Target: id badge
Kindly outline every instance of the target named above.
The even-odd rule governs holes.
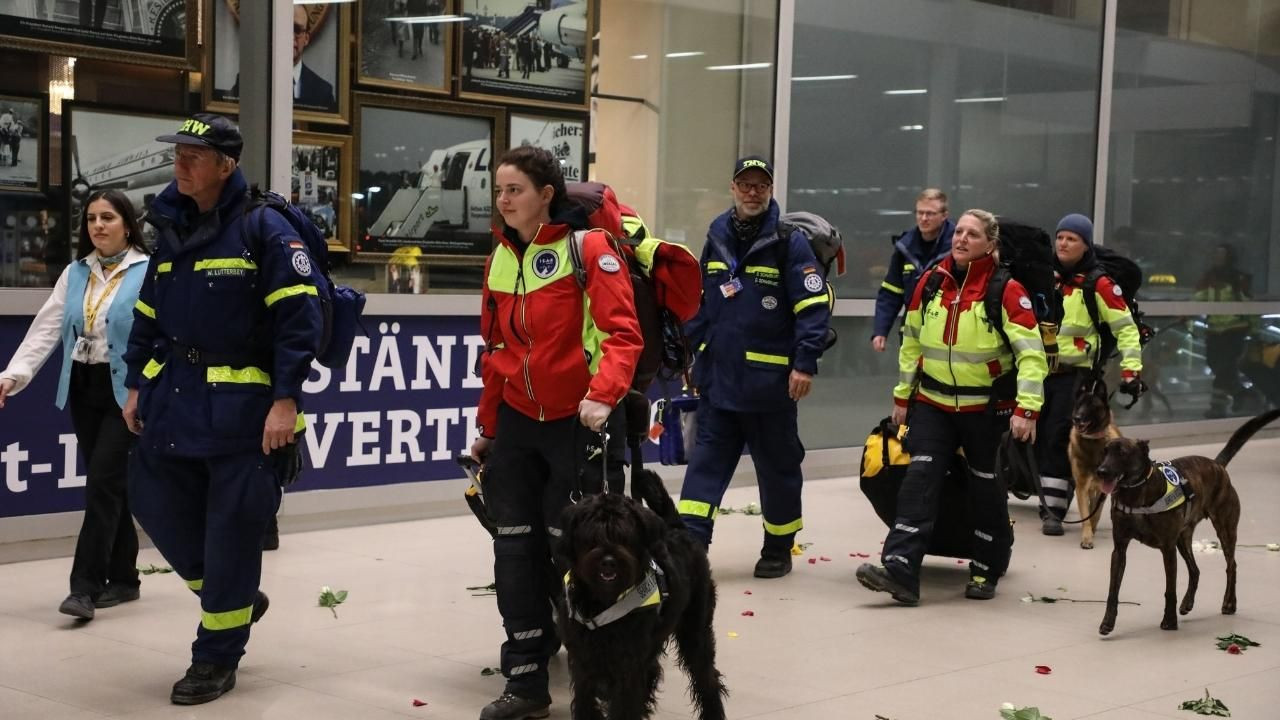
[[[75,358],[83,360],[90,356],[90,341],[87,337],[81,336],[76,339],[72,354]]]
[[[732,279],[724,283],[720,286],[720,290],[725,298],[732,298],[742,290],[743,284],[739,278],[732,278]]]

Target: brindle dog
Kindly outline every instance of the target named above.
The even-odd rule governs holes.
[[[1113,548],[1108,598],[1099,633],[1107,636],[1114,628],[1117,614],[1119,591],[1125,568],[1128,543],[1133,539],[1162,551],[1165,570],[1165,601],[1161,629],[1176,630],[1178,623],[1175,612],[1177,571],[1175,549],[1188,567],[1188,586],[1177,613],[1185,615],[1193,609],[1200,572],[1192,553],[1192,536],[1195,526],[1206,517],[1212,522],[1227,564],[1227,581],[1221,612],[1228,615],[1236,612],[1236,561],[1234,556],[1241,505],[1226,469],[1228,463],[1256,431],[1280,416],[1280,408],[1250,419],[1235,432],[1214,460],[1199,456],[1185,456],[1169,461],[1193,496],[1172,509],[1148,514],[1132,513],[1131,508],[1148,508],[1162,499],[1167,489],[1165,474],[1150,460],[1148,442],[1121,438],[1109,441],[1096,472],[1103,493],[1112,495]]]
[[[1081,517],[1081,548],[1090,549],[1094,548],[1094,534],[1101,516],[1101,506],[1107,501],[1100,489],[1100,483],[1094,472],[1101,462],[1104,448],[1109,440],[1121,437],[1112,415],[1105,381],[1099,375],[1089,374],[1077,387],[1073,409],[1068,454],[1075,485],[1076,506]]]

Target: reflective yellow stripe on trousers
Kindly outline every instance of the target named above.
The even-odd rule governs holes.
[[[218,613],[202,612],[202,624],[205,629],[213,631],[228,630],[249,625],[252,618],[253,605],[236,610]]]
[[[717,508],[708,503],[681,499],[678,504],[678,514],[713,519],[717,513]]]

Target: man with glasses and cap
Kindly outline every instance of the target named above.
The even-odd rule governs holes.
[[[175,144],[174,181],[154,199],[145,219],[157,229],[155,253],[138,298],[127,353],[125,423],[140,437],[128,468],[133,513],[173,569],[200,598],[202,614],[187,672],[172,688],[171,702],[187,706],[207,702],[232,689],[252,624],[268,609],[268,597],[259,590],[263,533],[278,507],[281,475],[287,471],[288,448],[303,427],[299,401],[324,325],[320,300],[323,277],[298,234],[280,212],[261,207],[248,212],[248,185],[238,165],[243,143],[238,128],[225,117],[201,112],[184,121],[175,134],[158,137],[156,141]]]
[[[705,544],[710,545],[714,518],[745,447],[749,449],[756,470],[763,513],[764,542],[754,573],[758,578],[776,578],[789,574],[795,535],[803,526],[801,502],[803,448],[797,428],[797,404],[809,391],[825,345],[830,316],[830,298],[820,267],[804,233],[779,223],[780,207],[772,198],[773,172],[769,161],[752,155],[736,162],[730,186],[734,206],[712,221],[702,255],[703,297],[698,314],[685,328],[694,353],[693,382],[700,394],[696,440],[684,481],[678,509],[690,530]]]

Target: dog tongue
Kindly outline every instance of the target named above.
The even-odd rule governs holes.
[[[1118,481],[1118,480],[1104,481],[1102,483],[1100,489],[1103,494],[1108,495],[1112,494],[1116,488]]]

